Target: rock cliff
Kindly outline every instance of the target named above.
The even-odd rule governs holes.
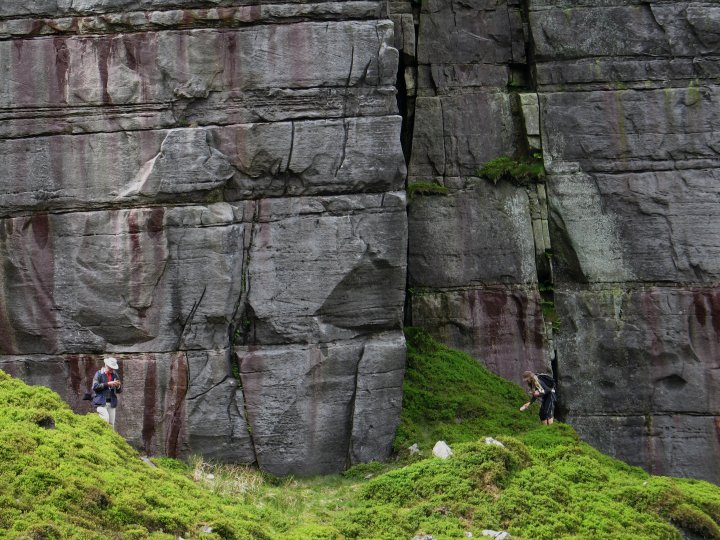
[[[181,455],[194,451],[216,459],[255,463],[275,473],[318,474],[387,455],[397,422],[404,365],[403,317],[517,382],[525,369],[554,371],[561,384],[562,416],[598,448],[659,474],[694,476],[720,483],[720,380],[720,234],[719,141],[720,10],[714,2],[487,0],[367,1],[179,0],[9,0],[0,4],[0,162],[4,180],[0,188],[0,369],[56,390],[78,410],[88,410],[80,399],[105,352],[118,356],[126,382],[118,428],[133,444],[147,451]],[[477,171],[500,156],[543,163],[545,173],[536,178],[488,180]]]
[[[2,2],[0,10],[0,168],[3,172],[0,211],[0,329],[0,369],[54,389],[79,411],[90,410],[80,399],[106,352],[118,357],[125,383],[118,420],[119,432],[146,452],[176,455],[198,452],[215,459],[256,463],[270,472],[308,474],[337,471],[353,463],[387,456],[399,415],[405,346],[401,330],[406,266],[405,169],[394,88],[398,57],[383,1],[311,2],[41,0],[33,2]]]
[[[563,417],[598,448],[659,474],[694,476],[720,483],[720,404],[717,398],[720,355],[720,225],[718,79],[720,43],[720,10],[715,3],[616,0],[611,2],[547,1],[470,2],[429,0],[421,5],[395,1],[393,18],[405,34],[397,42],[404,70],[408,130],[403,141],[410,150],[409,185],[431,182],[446,188],[412,198],[409,208],[409,273],[412,323],[427,327],[438,337],[481,358],[492,369],[519,382],[518,372],[526,368],[552,368],[560,381]],[[501,180],[497,185],[475,176],[479,166],[504,154],[519,159],[542,150],[546,178],[525,185]]]

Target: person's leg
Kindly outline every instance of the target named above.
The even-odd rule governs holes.
[[[554,418],[555,398],[554,394],[549,394],[544,396],[541,404],[540,411],[540,415],[541,423],[545,425],[549,425],[553,424]]]
[[[110,418],[107,407],[103,407],[101,406],[96,409],[99,416],[106,422],[110,423]]]
[[[108,421],[114,430],[115,428],[116,408],[111,407],[107,407],[108,414],[109,418]]]

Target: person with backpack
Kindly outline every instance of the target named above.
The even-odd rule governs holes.
[[[94,396],[91,403],[95,407],[100,417],[111,425],[114,430],[115,427],[116,410],[118,401],[117,394],[122,393],[122,383],[116,371],[119,367],[116,359],[112,357],[108,357],[104,359],[104,367],[97,371],[93,378],[92,389]]]
[[[527,384],[532,397],[530,401],[524,404],[519,410],[523,411],[527,410],[534,401],[539,398],[541,399],[540,414],[541,423],[548,425],[552,424],[554,420],[554,410],[557,399],[556,390],[555,392],[556,383],[554,378],[547,374],[537,374],[526,370],[523,374],[523,381]]]

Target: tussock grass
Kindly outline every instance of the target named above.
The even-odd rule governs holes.
[[[192,470],[191,477],[197,483],[201,484],[213,493],[224,496],[251,496],[259,493],[265,482],[265,476],[257,469],[244,465],[238,465],[219,463],[214,464],[205,461],[199,456],[194,456],[189,460]]]

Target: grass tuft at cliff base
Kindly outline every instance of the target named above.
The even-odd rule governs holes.
[[[305,479],[271,477],[246,467],[156,458],[156,470],[139,460],[137,453],[95,415],[75,416],[56,394],[43,387],[30,387],[0,372],[0,538],[113,538],[120,539],[163,538],[323,540],[368,539],[409,540],[421,532],[440,540],[480,537],[483,529],[506,530],[519,539],[682,539],[682,533],[694,538],[720,538],[720,487],[705,482],[653,476],[609,457],[582,442],[568,425],[539,426],[536,409],[523,413],[517,409],[526,398],[520,388],[487,372],[473,358],[438,344],[420,330],[408,328],[408,363],[402,419],[395,446],[400,451],[417,442],[422,454],[381,463],[361,464],[340,475]],[[448,461],[428,457],[436,439],[446,439],[455,453]],[[485,436],[493,436],[505,446],[484,443]]]

